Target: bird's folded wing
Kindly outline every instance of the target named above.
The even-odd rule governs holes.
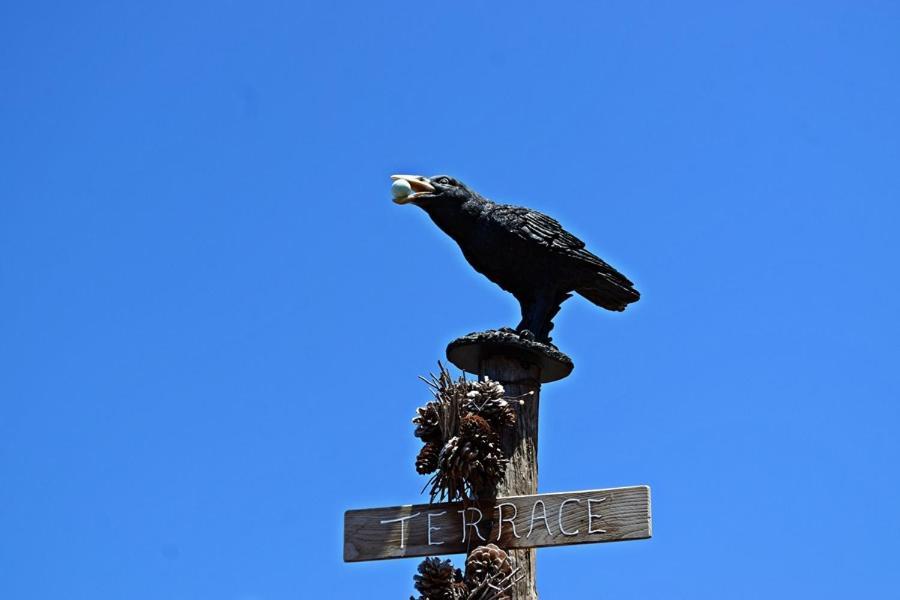
[[[540,212],[522,207],[503,206],[504,217],[510,220],[518,221],[517,226],[512,229],[519,235],[542,245],[555,252],[570,257],[596,269],[621,285],[628,286],[633,285],[627,278],[601,259],[586,249],[584,242],[564,229],[558,221]]]

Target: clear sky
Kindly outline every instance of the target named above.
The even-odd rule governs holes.
[[[606,313],[577,298],[558,317],[554,340],[577,362],[571,378],[545,387],[541,411],[540,489],[547,492],[650,483],[656,536],[650,541],[545,549],[537,554],[542,598],[882,598],[897,594],[900,525],[898,339],[900,156],[900,6],[895,2],[840,2],[106,2],[3,2],[0,14],[0,597],[12,599],[249,600],[409,597],[417,559],[355,564],[342,563],[343,510],[421,501],[410,418],[429,395],[416,376],[435,369],[449,340],[473,330],[517,323],[516,301],[470,269],[455,246],[417,208],[390,203],[388,175],[395,172],[450,173],[494,200],[530,205],[554,216],[634,281],[644,297],[624,314]]]

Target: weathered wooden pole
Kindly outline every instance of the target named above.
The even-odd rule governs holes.
[[[503,481],[498,485],[498,496],[514,496],[536,494],[538,490],[538,465],[537,456],[540,385],[540,367],[517,359],[496,355],[482,360],[479,374],[501,383],[509,396],[520,396],[531,393],[523,398],[523,403],[518,407],[516,427],[509,430],[503,440],[503,451],[510,457]],[[514,584],[512,599],[537,600],[535,549],[524,549],[510,551],[514,566],[519,568],[518,581]]]
[[[573,364],[568,357],[552,347],[524,339],[507,329],[470,334],[451,343],[447,350],[448,359],[460,368],[501,383],[508,397],[520,397],[522,401],[517,407],[516,427],[506,432],[502,441],[504,452],[509,458],[503,481],[498,485],[497,496],[515,496],[536,494],[538,490],[538,463],[537,459],[539,410],[541,383],[560,379],[572,372]],[[512,590],[512,600],[537,600],[535,549],[516,549],[509,551],[515,568],[519,569],[516,582]]]

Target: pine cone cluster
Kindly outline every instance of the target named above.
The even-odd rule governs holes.
[[[504,387],[497,382],[487,379],[480,381],[468,381],[463,376],[455,380],[440,363],[440,374],[427,381],[435,398],[419,409],[412,422],[416,425],[415,434],[424,444],[416,459],[416,470],[421,474],[434,474],[431,481],[431,500],[439,499],[453,501],[492,494],[503,476],[507,460],[501,448],[500,437],[504,429],[516,425],[516,408],[504,395]]]
[[[465,600],[468,595],[468,589],[463,579],[462,572],[458,569],[454,568],[450,560],[442,560],[436,557],[428,557],[418,566],[418,574],[414,576],[414,587],[421,595],[418,600]]]
[[[414,586],[420,595],[418,599],[412,596],[409,600],[511,600],[510,588],[513,584],[514,572],[511,560],[506,552],[492,543],[472,550],[466,561],[465,575],[458,569],[454,568],[450,560],[441,560],[436,557],[427,558],[418,566],[418,574],[414,576]]]

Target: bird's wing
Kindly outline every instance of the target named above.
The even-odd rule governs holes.
[[[517,235],[546,247],[551,251],[571,258],[580,262],[590,268],[594,268],[599,272],[623,286],[631,286],[632,282],[603,260],[586,249],[584,242],[564,229],[560,223],[551,217],[537,211],[527,208],[504,205],[498,207],[498,211],[503,212],[507,220],[515,222],[516,226],[512,228]]]

